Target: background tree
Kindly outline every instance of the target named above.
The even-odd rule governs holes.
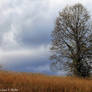
[[[78,3],[72,6],[68,6],[64,8],[60,13],[59,11],[59,16],[57,17],[54,31],[52,33],[52,45],[51,50],[53,54],[50,58],[51,59],[54,61],[51,65],[51,67],[53,67],[58,70],[61,70],[63,68],[69,72],[70,73],[78,76],[85,77],[90,76],[91,70],[92,54],[92,30],[91,19],[86,8],[83,7],[83,5]]]

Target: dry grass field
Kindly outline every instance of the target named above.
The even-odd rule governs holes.
[[[50,76],[38,74],[26,73],[9,72],[5,71],[7,72],[3,71],[0,71],[0,92],[92,92],[92,80],[90,79],[81,79],[73,77],[62,77]]]

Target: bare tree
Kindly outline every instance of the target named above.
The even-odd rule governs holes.
[[[92,30],[91,19],[89,15],[87,10],[86,9],[83,5],[78,3],[72,6],[68,6],[64,8],[60,13],[59,11],[59,16],[57,17],[55,27],[52,33],[52,47],[50,48],[52,52],[53,55],[49,56],[51,57],[49,58],[53,60],[53,64],[52,62],[51,66],[58,70],[61,70],[62,68],[62,67],[66,70],[72,74],[83,77],[86,77],[90,75],[91,70],[92,54]]]

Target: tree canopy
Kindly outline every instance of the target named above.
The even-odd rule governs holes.
[[[86,9],[83,5],[78,3],[72,6],[68,6],[64,8],[60,13],[59,11],[59,15],[56,20],[55,27],[51,35],[52,37],[52,43],[51,47],[52,55],[50,57],[51,60],[53,60],[53,64],[52,62],[51,67],[53,67],[58,70],[62,70],[64,68],[68,73],[83,77],[85,77],[90,76],[92,67],[91,64],[92,66],[92,25],[91,18],[88,11]]]

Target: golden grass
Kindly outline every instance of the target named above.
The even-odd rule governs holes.
[[[81,79],[73,77],[62,77],[50,76],[38,74],[27,73],[23,73],[11,72],[0,71],[0,92],[92,92],[92,80],[90,79]]]

